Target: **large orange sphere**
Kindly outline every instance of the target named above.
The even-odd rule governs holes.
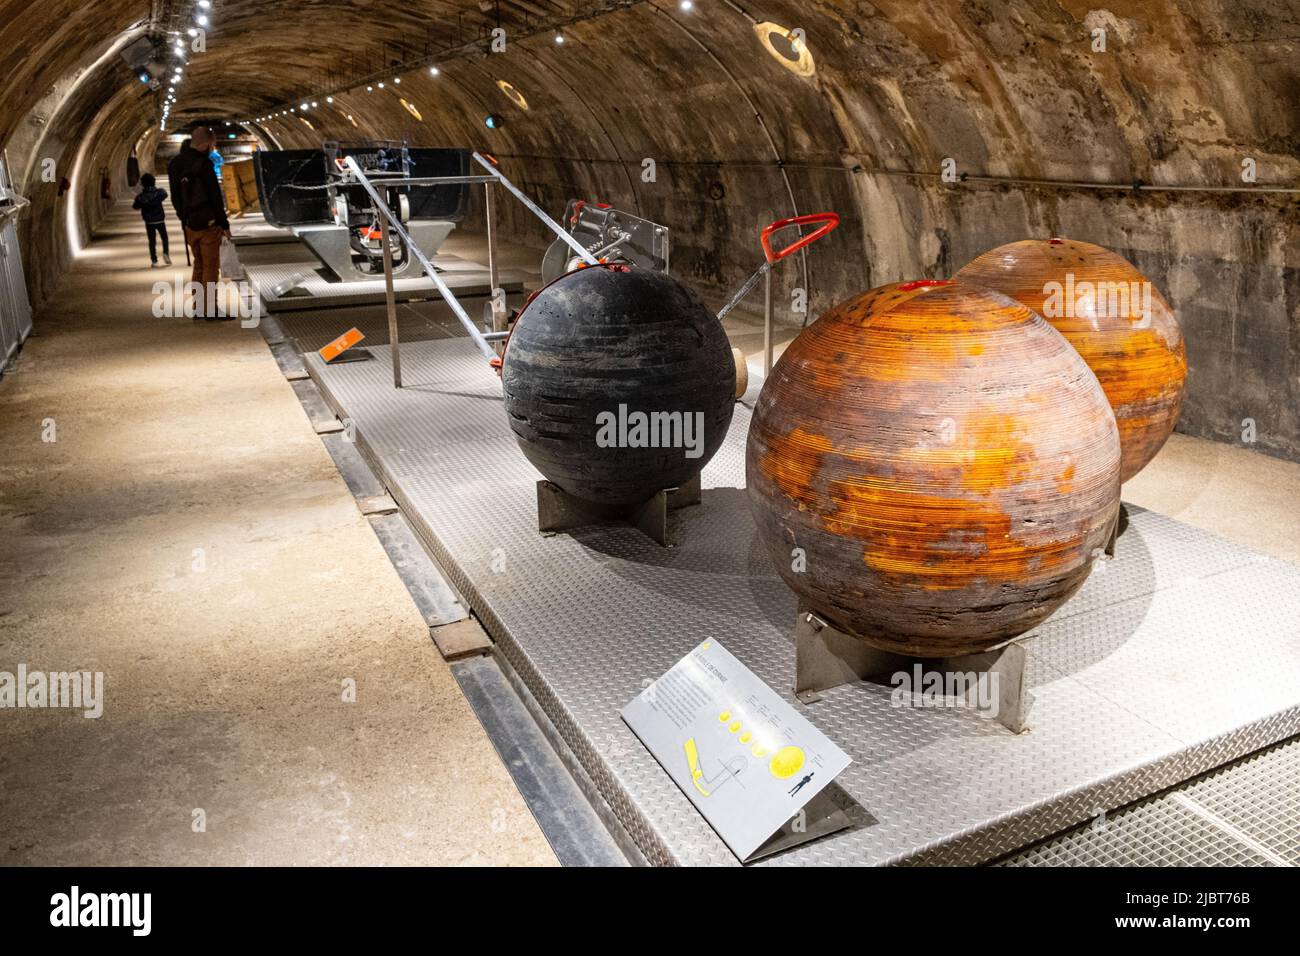
[[[983,254],[957,273],[958,280],[999,291],[1038,312],[1070,341],[1097,376],[1115,413],[1122,447],[1121,482],[1133,477],[1156,455],[1176,425],[1187,371],[1183,339],[1175,314],[1159,292],[1128,260],[1102,247],[1077,240],[1056,239],[1014,241]]]
[[[1095,552],[1105,546],[1118,515],[1120,445],[1114,417],[1094,374],[1061,335],[1031,310],[1001,295],[952,281],[893,284],[862,294],[822,316],[788,347],[760,392],[746,446],[750,509],[781,576],[809,608],[838,628],[880,648],[926,658],[985,651],[1029,630],[1049,616],[1085,579]]]

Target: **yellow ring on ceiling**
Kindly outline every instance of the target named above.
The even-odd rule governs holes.
[[[766,21],[754,25],[753,29],[760,42],[771,56],[788,69],[800,76],[807,77],[812,76],[816,69],[814,60],[806,42],[792,35],[792,31],[774,22]],[[773,43],[773,36],[782,38],[798,58],[794,60]]]
[[[522,110],[527,111],[529,108],[526,98],[518,90],[505,80],[497,80],[497,85],[508,98],[517,106]]]
[[[399,98],[401,103],[408,112],[418,121],[423,121],[423,118],[421,114],[415,106],[404,98]]]

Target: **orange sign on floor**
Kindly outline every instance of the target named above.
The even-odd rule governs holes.
[[[354,327],[319,350],[319,354],[325,362],[330,362],[345,351],[358,343],[364,338],[364,334]]]

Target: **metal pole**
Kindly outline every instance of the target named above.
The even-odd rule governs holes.
[[[498,281],[494,217],[493,183],[487,181],[484,185],[486,230],[487,234],[489,282],[493,318],[492,327],[494,332],[503,332],[506,327],[506,314],[503,290],[498,290]]]
[[[588,265],[599,265],[599,261],[569,233],[558,224],[493,166],[486,158],[476,152],[472,155],[497,181],[517,198],[561,239],[567,243]]]
[[[494,360],[498,356],[492,345],[487,341],[443,280],[426,255],[411,238],[365,175],[354,157],[347,156],[344,163],[389,223],[389,227],[402,241],[407,252],[418,260],[466,331],[486,358]]]
[[[765,292],[764,323],[764,374],[765,380],[770,374],[772,366],[773,349],[772,340],[773,318],[772,287],[772,272],[770,268],[765,274],[764,288]]]
[[[383,250],[383,259],[387,313],[392,360],[393,383],[395,388],[401,389],[400,348],[395,299],[392,249],[390,243],[389,223],[386,219],[382,228],[381,239]]]

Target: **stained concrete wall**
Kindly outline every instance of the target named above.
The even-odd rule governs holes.
[[[995,244],[1029,236],[1066,235],[1106,245],[1129,257],[1167,294],[1183,322],[1191,368],[1181,430],[1239,442],[1244,418],[1255,419],[1260,450],[1300,461],[1300,240],[1295,193],[1132,192],[1131,183],[1242,188],[1242,160],[1254,160],[1259,185],[1300,185],[1300,121],[1293,107],[1300,89],[1300,8],[1288,0],[1127,0],[1102,7],[1074,0],[876,0],[774,0],[760,4],[699,0],[688,14],[672,2],[501,3],[507,49],[441,58],[437,78],[421,68],[400,73],[402,84],[323,94],[340,73],[369,70],[482,35],[490,25],[475,2],[349,3],[321,0],[226,0],[204,52],[191,60],[177,117],[258,117],[315,98],[318,108],[269,119],[261,129],[285,148],[316,145],[324,138],[406,137],[415,144],[467,146],[493,151],[511,176],[554,213],[571,197],[599,198],[666,224],[674,231],[674,271],[718,301],[759,263],[757,230],[772,219],[831,208],[844,216],[844,227],[778,273],[779,319],[803,322],[788,306],[794,286],[808,289],[812,314],[872,285],[904,278],[946,276]],[[149,4],[109,0],[94,5],[95,24],[70,0],[55,0],[36,18],[17,0],[1,0],[0,140],[8,140],[60,79],[92,62],[115,36],[147,24]],[[107,162],[117,175],[153,116],[121,61],[105,63],[49,121],[66,140],[100,115],[103,128],[83,162],[92,175]],[[57,202],[41,196],[31,218],[54,227],[31,230],[42,249],[31,269],[38,298],[53,288],[60,263]],[[816,72],[799,76],[763,48],[754,29],[760,20],[804,30]],[[516,203],[501,202],[503,230],[542,243],[545,233]],[[610,12],[566,26],[562,47],[536,16],[580,14],[611,7]],[[971,176],[1053,180],[1054,184],[940,180],[944,159]],[[65,7],[55,43],[44,37],[52,7]],[[525,111],[498,87],[501,79],[525,96]],[[656,161],[656,181],[641,178],[645,159]],[[43,59],[29,63],[21,44],[35,44]],[[484,127],[488,112],[505,117],[503,129]],[[1111,190],[1084,188],[1079,182],[1116,184]],[[87,201],[86,229],[98,211]]]

